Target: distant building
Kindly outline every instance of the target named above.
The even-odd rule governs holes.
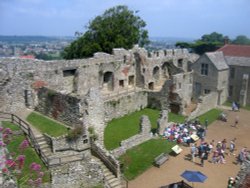
[[[23,55],[19,57],[22,59],[35,59],[35,56],[33,55]]]

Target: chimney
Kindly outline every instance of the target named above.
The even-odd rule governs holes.
[[[224,38],[224,45],[229,44],[229,38],[230,37],[226,36]]]

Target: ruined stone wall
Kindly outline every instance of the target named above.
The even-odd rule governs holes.
[[[185,107],[190,104],[193,93],[193,72],[186,72],[188,73],[183,73],[174,75],[173,78],[173,82],[175,85],[175,92],[178,93],[178,94],[181,99],[181,101],[180,102],[183,107]]]
[[[160,86],[166,78],[166,75],[164,75],[163,64],[167,62],[171,62],[178,66],[178,60],[182,58],[183,69],[186,69],[189,57],[189,53],[185,50],[180,49],[174,50],[169,50],[156,52],[149,57],[147,51],[136,47],[132,50],[114,49],[113,54],[97,53],[92,58],[75,60],[65,60],[47,61],[11,58],[0,58],[0,98],[1,110],[14,112],[26,107],[33,108],[37,105],[36,96],[36,90],[44,86],[64,94],[68,94],[73,93],[79,96],[83,96],[87,94],[90,88],[95,87],[99,88],[102,94],[117,92],[131,88],[137,87],[148,88],[150,83],[156,86]],[[140,58],[139,60],[135,58],[135,54],[139,54]]]
[[[123,96],[118,95],[117,97],[114,97],[114,99],[109,100],[104,103],[105,117],[105,122],[107,122],[115,118],[118,118],[131,113],[145,108],[148,104],[148,96],[147,92],[143,91],[137,91],[139,92],[135,92],[129,93]]]
[[[62,188],[66,188],[70,187],[75,188],[84,187],[89,188],[97,186],[103,185],[103,172],[102,172],[100,164],[99,164],[95,161],[91,159],[87,159],[89,160],[71,163],[52,169],[51,175],[52,179],[52,188],[58,188],[58,187]]]
[[[82,126],[82,121],[80,121],[80,117],[81,119],[83,114],[80,113],[80,108],[79,110],[81,100],[73,96],[61,94],[49,89],[45,88],[42,88],[37,91],[38,92],[37,97],[38,95],[38,104],[35,109],[39,112],[45,115],[62,122],[71,127],[80,126]]]
[[[197,107],[195,110],[195,111],[192,112],[188,118],[188,120],[194,119],[194,118],[199,116],[200,115],[201,115],[214,108],[217,107],[217,103],[218,93],[216,92],[211,92],[210,94],[203,96],[200,97],[199,100]]]
[[[72,140],[72,141],[67,138],[67,136],[60,136],[62,137],[52,138],[51,144],[52,146],[53,152],[62,151],[71,150],[78,151],[82,151],[88,149],[90,147],[87,139],[82,137],[79,138],[75,140]]]
[[[150,134],[151,128],[151,124],[149,119],[148,116],[143,115],[141,118],[140,125],[140,133],[129,138],[125,140],[121,141],[120,146],[120,147],[115,149],[110,152],[117,158],[123,154],[129,149],[142,143],[152,138],[152,134]]]

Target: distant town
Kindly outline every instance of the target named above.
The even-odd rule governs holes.
[[[0,36],[0,57],[12,57],[27,58],[36,59],[51,60],[55,60],[62,59],[62,53],[65,47],[69,45],[77,37],[58,37],[36,36]],[[175,47],[175,43],[179,41],[192,41],[192,39],[172,38],[153,37],[149,39],[151,40],[150,44],[146,48],[151,51],[154,50],[173,48]]]

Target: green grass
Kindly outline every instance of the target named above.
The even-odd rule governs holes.
[[[104,135],[104,142],[106,149],[111,150],[117,148],[122,140],[124,140],[130,137],[139,133],[140,129],[139,125],[140,123],[140,119],[142,115],[148,115],[153,129],[154,128],[158,127],[156,123],[159,116],[159,112],[160,111],[146,108],[144,109],[125,116],[121,118],[115,119],[108,123],[107,127],[105,128]]]
[[[7,146],[9,152],[15,155],[13,156],[16,157],[20,155],[25,155],[25,161],[21,176],[17,177],[19,184],[23,184],[25,186],[28,176],[30,173],[29,167],[32,162],[34,162],[40,164],[42,168],[42,171],[45,172],[45,176],[43,178],[43,182],[50,182],[50,176],[48,172],[46,167],[40,159],[35,150],[31,147],[26,148],[22,154],[21,152],[19,148],[20,145],[25,138],[25,136],[23,135],[19,135],[17,136],[13,136],[10,143]],[[12,129],[12,131],[20,130],[18,126],[9,122],[4,121],[3,123],[3,127]]]
[[[183,123],[185,120],[185,116],[180,115],[176,114],[170,112],[168,115],[168,122]]]
[[[40,132],[45,133],[46,133],[51,136],[55,137],[63,135],[68,133],[68,128],[63,125],[48,118],[40,114],[32,112],[27,118],[27,121],[40,131]]]
[[[19,127],[16,125],[10,122],[6,121],[2,121],[2,126],[5,128],[9,128],[13,131],[17,131],[21,130],[20,127]]]
[[[198,117],[199,120],[202,125],[204,125],[206,118],[208,121],[208,125],[212,123],[216,120],[218,119],[218,117],[222,111],[223,110],[217,109],[213,109],[205,113]]]
[[[120,146],[120,142],[129,138],[139,133],[140,129],[140,119],[142,115],[146,115],[150,118],[151,126],[152,130],[154,133],[157,127],[157,119],[158,121],[160,111],[158,110],[146,108],[144,109],[125,116],[121,118],[115,119],[108,123],[107,127],[105,128],[104,135],[104,144],[106,148],[106,149],[111,150],[116,148]],[[180,122],[184,122],[185,118],[184,116],[178,115],[171,113],[169,113],[169,121]]]
[[[148,141],[129,150],[123,155],[119,158],[119,159],[123,165],[122,169],[125,177],[129,180],[131,180],[152,166],[155,157],[156,157],[162,153],[170,153],[172,147],[176,144],[173,142],[169,142],[165,140],[159,139],[152,139]]]

